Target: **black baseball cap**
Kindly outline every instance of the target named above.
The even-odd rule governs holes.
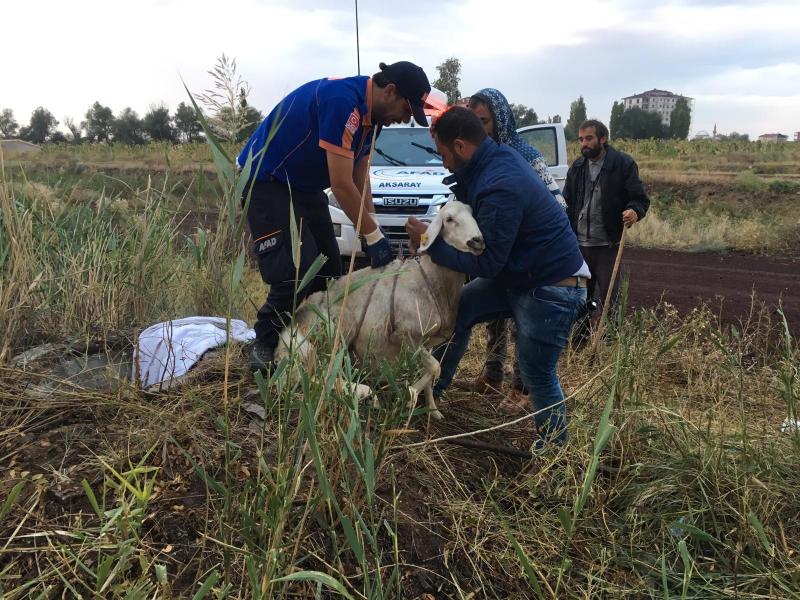
[[[431,89],[430,83],[422,68],[408,61],[400,61],[389,65],[382,62],[378,66],[390,83],[394,83],[399,94],[409,101],[415,121],[423,127],[429,127],[424,109],[424,103]]]

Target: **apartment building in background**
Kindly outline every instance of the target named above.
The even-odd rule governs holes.
[[[675,94],[670,91],[655,89],[621,99],[626,110],[630,108],[636,107],[646,111],[658,113],[661,116],[662,122],[665,126],[670,126],[671,114],[679,98],[685,98],[691,111],[693,111],[693,98],[688,97]]]
[[[767,133],[759,136],[757,140],[764,142],[785,142],[788,140],[788,136],[780,133]]]

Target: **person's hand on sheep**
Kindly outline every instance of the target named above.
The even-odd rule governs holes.
[[[415,256],[421,243],[421,239],[423,235],[427,231],[428,223],[422,221],[412,216],[406,221],[405,230],[409,237],[409,248],[411,256]]]
[[[370,264],[371,268],[378,268],[390,263],[394,260],[395,255],[388,241],[385,237],[379,226],[374,231],[364,236],[366,240],[367,244],[366,252],[370,260]]]

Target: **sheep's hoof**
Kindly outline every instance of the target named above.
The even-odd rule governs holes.
[[[444,416],[442,414],[438,409],[434,409],[429,413],[431,417],[437,420],[444,420]]]

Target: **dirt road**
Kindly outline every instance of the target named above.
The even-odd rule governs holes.
[[[732,254],[690,253],[625,247],[624,261],[631,280],[630,301],[633,306],[654,306],[662,298],[676,306],[681,312],[686,311],[704,301],[721,314],[724,321],[735,322],[746,315],[751,307],[751,294],[774,309],[781,300],[791,328],[796,333],[800,333],[800,260]]]

